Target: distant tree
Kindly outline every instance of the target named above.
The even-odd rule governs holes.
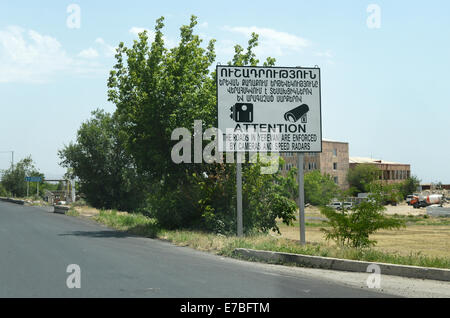
[[[71,174],[79,178],[80,188],[88,203],[98,208],[112,208],[132,212],[142,204],[144,195],[144,187],[140,177],[137,173],[131,156],[126,153],[116,120],[109,114],[97,109],[92,114],[92,118],[81,125],[77,133],[76,143],[70,143],[58,152],[62,167],[70,168]]]
[[[305,174],[304,179],[305,202],[314,205],[318,206],[322,206],[328,204],[333,198],[337,196],[339,189],[335,182],[333,180],[330,175],[326,174],[326,175],[321,174],[321,172],[317,170],[313,171]]]
[[[380,173],[381,175],[381,170],[376,166],[372,164],[359,164],[354,167],[348,170],[347,179],[351,188],[353,188],[356,193],[361,192],[369,192],[369,188],[372,182],[379,179]]]
[[[31,155],[19,161],[13,168],[8,170],[4,171],[1,182],[2,185],[6,191],[12,194],[12,196],[19,197],[25,197],[27,193],[27,183],[24,178],[32,176],[35,177],[44,177],[44,175],[38,171],[33,162]],[[38,184],[34,183],[30,186],[30,193],[35,193]]]
[[[402,192],[402,183],[393,183],[391,184],[379,184],[381,190],[383,195],[384,201],[382,201],[386,204],[396,204],[403,200],[404,198]]]
[[[400,191],[404,199],[409,195],[414,194],[412,193],[417,192],[417,189],[420,185],[420,178],[419,180],[417,176],[411,176],[401,183],[400,187]]]

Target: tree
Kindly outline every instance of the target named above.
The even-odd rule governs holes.
[[[370,185],[373,181],[378,180],[381,174],[381,170],[375,165],[371,164],[359,164],[349,170],[347,175],[347,179],[351,188],[355,189],[355,193],[362,192],[369,192]]]
[[[72,176],[79,177],[80,190],[85,196],[88,203],[98,208],[111,208],[128,211],[134,211],[140,207],[144,199],[144,185],[136,171],[133,160],[125,151],[122,137],[118,128],[117,122],[113,116],[101,110],[92,112],[92,118],[81,125],[77,133],[76,143],[70,143],[58,152],[62,166],[70,169]]]
[[[382,212],[386,209],[383,205],[386,194],[380,185],[370,185],[371,194],[368,200],[362,202],[355,207],[350,211],[344,209],[337,211],[327,206],[321,208],[321,213],[327,217],[326,223],[331,228],[322,228],[321,231],[325,233],[326,240],[333,240],[342,246],[348,246],[358,248],[370,247],[378,243],[374,240],[370,240],[370,235],[381,229],[398,229],[405,226],[404,221],[386,216]]]
[[[136,161],[139,170],[145,173],[150,182],[183,182],[183,178],[179,179],[176,175],[184,175],[187,166],[172,163],[170,150],[175,143],[171,138],[171,132],[178,127],[192,127],[195,120],[202,120],[205,128],[212,127],[215,121],[215,85],[214,78],[210,76],[210,68],[215,58],[214,47],[215,40],[211,40],[206,49],[201,47],[201,40],[192,32],[198,20],[193,15],[189,25],[182,26],[180,30],[181,39],[179,45],[169,50],[165,49],[162,31],[164,18],[157,19],[154,42],[149,45],[147,32],[139,33],[139,40],[134,42],[132,48],[126,48],[123,43],[119,44],[116,56],[117,62],[110,74],[108,85],[108,99],[116,105],[116,115],[121,125],[121,130],[125,138],[125,145]]]
[[[194,120],[202,120],[203,130],[215,126],[217,116],[216,103],[216,73],[211,70],[215,59],[214,40],[210,41],[206,47],[202,48],[202,40],[193,32],[198,20],[192,15],[189,25],[180,27],[180,41],[177,46],[169,50],[165,48],[163,37],[164,17],[156,21],[154,42],[149,44],[147,32],[141,33],[130,49],[120,42],[116,56],[117,62],[110,74],[108,85],[108,99],[117,106],[115,114],[127,152],[134,158],[139,173],[143,175],[149,187],[147,206],[149,213],[156,218],[161,226],[168,228],[197,228],[226,233],[235,231],[236,210],[235,165],[222,163],[208,164],[176,164],[172,161],[170,149],[177,143],[170,138],[174,128],[184,127],[192,130]],[[246,190],[244,200],[244,231],[248,233],[256,229],[263,231],[270,229],[277,230],[275,219],[280,216],[288,224],[294,215],[293,202],[283,188],[274,185],[275,176],[256,175],[261,163],[253,165],[243,164],[243,177]],[[258,44],[258,36],[253,33],[246,51],[239,45],[235,46],[235,54],[229,64],[236,65],[255,65],[259,63],[253,51]],[[265,61],[266,66],[273,66],[276,60],[269,58]]]
[[[323,175],[317,170],[310,172],[305,174],[304,179],[305,198],[305,202],[314,205],[318,206],[322,206],[327,204],[338,194],[339,188],[333,180],[330,175]]]
[[[11,193],[12,196],[19,197],[25,197],[27,194],[27,183],[25,180],[26,177],[39,177],[43,178],[45,176],[38,171],[33,162],[33,161],[30,155],[17,163],[14,167],[9,169],[4,172],[1,182],[2,185],[7,192]],[[36,190],[32,191],[30,188],[30,193],[35,193]],[[37,188],[37,184],[33,186]]]
[[[0,197],[8,197],[10,194],[4,187],[0,182]]]
[[[411,176],[401,183],[400,190],[401,193],[404,199],[409,195],[417,191],[418,186],[419,188],[420,183],[420,179],[419,179],[415,176]]]

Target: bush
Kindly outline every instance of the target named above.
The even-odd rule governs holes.
[[[0,182],[0,197],[9,197],[10,195],[10,194]]]
[[[150,216],[158,220],[161,227],[168,229],[178,229],[183,228],[196,229],[223,234],[236,234],[236,182],[235,165],[231,164],[208,165],[206,174],[193,174],[177,184],[177,186],[159,184],[154,187],[148,203]],[[279,174],[271,175],[261,175],[261,163],[256,164],[243,164],[243,219],[244,233],[248,234],[260,231],[267,232],[271,230],[279,232],[276,219],[280,219],[287,224],[292,224],[297,208],[296,203],[290,198],[289,181]]]
[[[369,247],[376,244],[376,240],[370,240],[369,236],[377,231],[381,229],[398,229],[406,226],[403,220],[387,217],[382,213],[385,209],[383,205],[384,197],[382,193],[375,193],[369,196],[369,200],[361,202],[352,211],[346,210],[337,211],[329,207],[321,207],[321,213],[329,219],[324,222],[329,225],[331,229],[324,228],[320,229],[325,233],[326,240],[333,240],[341,246],[348,246],[357,248],[364,247]]]

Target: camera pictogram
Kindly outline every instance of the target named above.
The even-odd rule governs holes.
[[[230,116],[234,121],[239,122],[253,122],[254,117],[253,114],[253,104],[249,103],[236,103],[235,105],[230,108],[231,113]]]
[[[284,114],[284,119],[287,121],[294,123],[301,119],[302,124],[303,123],[307,123],[307,119],[306,115],[309,111],[309,106],[305,104],[303,104],[289,111]]]

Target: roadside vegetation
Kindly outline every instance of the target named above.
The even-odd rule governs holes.
[[[0,181],[0,197],[13,197],[19,199],[24,199],[37,202],[38,200],[40,205],[43,203],[42,199],[44,196],[46,190],[52,191],[58,189],[59,184],[52,184],[43,181],[38,183],[36,182],[29,182],[28,185],[25,179],[27,177],[40,177],[44,180],[44,175],[36,167],[31,156],[29,156],[17,162],[13,167],[2,171],[2,177]],[[27,198],[27,185],[28,186],[28,196]],[[38,204],[38,203],[30,203],[33,204]]]
[[[209,149],[212,156],[219,159],[211,163],[194,163],[194,121],[201,120],[203,131],[216,125],[217,117],[216,100],[215,39],[205,45],[195,31],[197,18],[193,15],[188,24],[180,27],[180,42],[170,50],[164,43],[164,18],[157,19],[152,40],[144,30],[129,48],[123,42],[118,45],[115,64],[108,79],[108,100],[117,108],[110,114],[98,108],[78,129],[75,141],[64,146],[58,153],[61,165],[67,169],[66,178],[77,179],[77,190],[90,208],[86,208],[94,220],[112,228],[135,235],[168,240],[174,243],[229,256],[239,247],[285,252],[412,265],[450,268],[449,259],[415,254],[405,255],[375,250],[377,240],[373,237],[382,230],[403,230],[407,224],[433,221],[385,216],[383,205],[387,202],[398,202],[415,190],[419,180],[413,177],[398,185],[385,185],[378,183],[380,171],[369,165],[361,165],[349,171],[348,179],[351,189],[343,194],[329,175],[322,175],[318,170],[305,174],[305,203],[320,207],[320,214],[325,220],[307,222],[307,228],[320,232],[322,241],[301,246],[294,240],[283,237],[285,229],[292,228],[296,222],[298,187],[295,168],[285,176],[279,171],[274,174],[262,174],[261,170],[268,164],[261,161],[242,164],[243,180],[243,219],[245,238],[236,238],[236,165],[225,162],[223,155],[218,153],[217,144],[210,140],[203,141],[202,149]],[[26,197],[25,176],[42,176],[29,157],[23,160],[4,174],[0,186],[0,195]],[[238,66],[274,66],[276,61],[270,56],[261,64],[254,52],[258,44],[258,34],[252,33],[246,49],[236,44],[234,54],[228,64]],[[327,206],[333,198],[344,198],[360,192],[371,192],[370,198],[353,209],[336,211]],[[177,128],[185,128],[188,132],[189,149],[180,149],[185,162],[177,165],[172,159],[172,149],[181,141],[173,139],[172,132]],[[73,216],[85,216],[84,206],[77,202],[67,214]],[[39,197],[47,187],[59,187],[41,183]]]
[[[396,204],[405,199],[409,195],[417,191],[417,189],[420,184],[420,180],[414,175],[407,178],[404,181],[392,184],[383,184],[380,179],[382,171],[372,164],[360,164],[355,167],[348,170],[347,178],[350,188],[347,193],[348,195],[355,196],[359,193],[369,193],[375,184],[382,185],[385,194],[384,203]]]
[[[182,127],[189,131],[190,137],[182,142],[194,143],[193,125],[195,120],[201,121],[203,131],[216,126],[217,114],[216,104],[215,39],[203,44],[199,36],[194,33],[198,18],[192,16],[189,24],[180,27],[180,40],[177,46],[169,49],[164,44],[164,17],[159,18],[155,23],[154,37],[151,41],[147,32],[142,32],[130,48],[123,43],[118,44],[115,64],[108,81],[108,100],[117,107],[112,115],[98,109],[78,130],[76,141],[65,146],[59,152],[61,164],[69,170],[72,177],[78,177],[81,192],[88,204],[96,208],[123,210],[147,216],[155,220],[161,228],[197,230],[226,235],[235,234],[236,206],[236,169],[234,164],[225,163],[224,157],[219,154],[215,163],[193,163],[195,158],[194,151],[182,149],[184,163],[178,164],[173,161],[171,151],[178,142],[171,137],[174,130]],[[266,164],[259,160],[256,164],[243,163],[243,219],[245,235],[278,231],[277,218],[290,225],[295,218],[296,206],[296,183],[294,174],[285,177],[280,174],[261,174],[261,170]],[[246,49],[237,44],[229,64],[239,66],[255,66],[260,64],[253,51],[258,44],[258,34],[252,33]],[[263,64],[267,66],[274,66],[275,59],[268,57]],[[203,141],[202,150],[207,146],[214,146],[214,142]],[[211,156],[217,154],[218,148],[212,147]]]
[[[246,236],[242,238],[195,230],[169,230],[161,229],[155,220],[141,214],[121,212],[113,210],[97,210],[92,219],[107,226],[133,235],[164,240],[180,246],[185,246],[229,257],[235,257],[233,252],[237,248],[246,248],[260,250],[272,251],[356,260],[441,268],[450,268],[450,257],[442,257],[425,255],[420,252],[388,252],[372,248],[356,248],[336,245],[324,240],[317,242],[310,242],[305,245],[300,245],[296,239],[292,239],[285,235],[274,234],[270,235],[261,233]],[[307,235],[309,236],[311,230],[317,231],[327,223],[318,220],[307,224]],[[283,234],[285,229],[298,234],[298,222],[295,227],[285,225],[280,221],[279,226]],[[83,209],[93,209],[85,207],[77,207],[77,216],[83,215]],[[398,246],[399,251],[406,246]],[[392,219],[399,218],[393,215]]]

